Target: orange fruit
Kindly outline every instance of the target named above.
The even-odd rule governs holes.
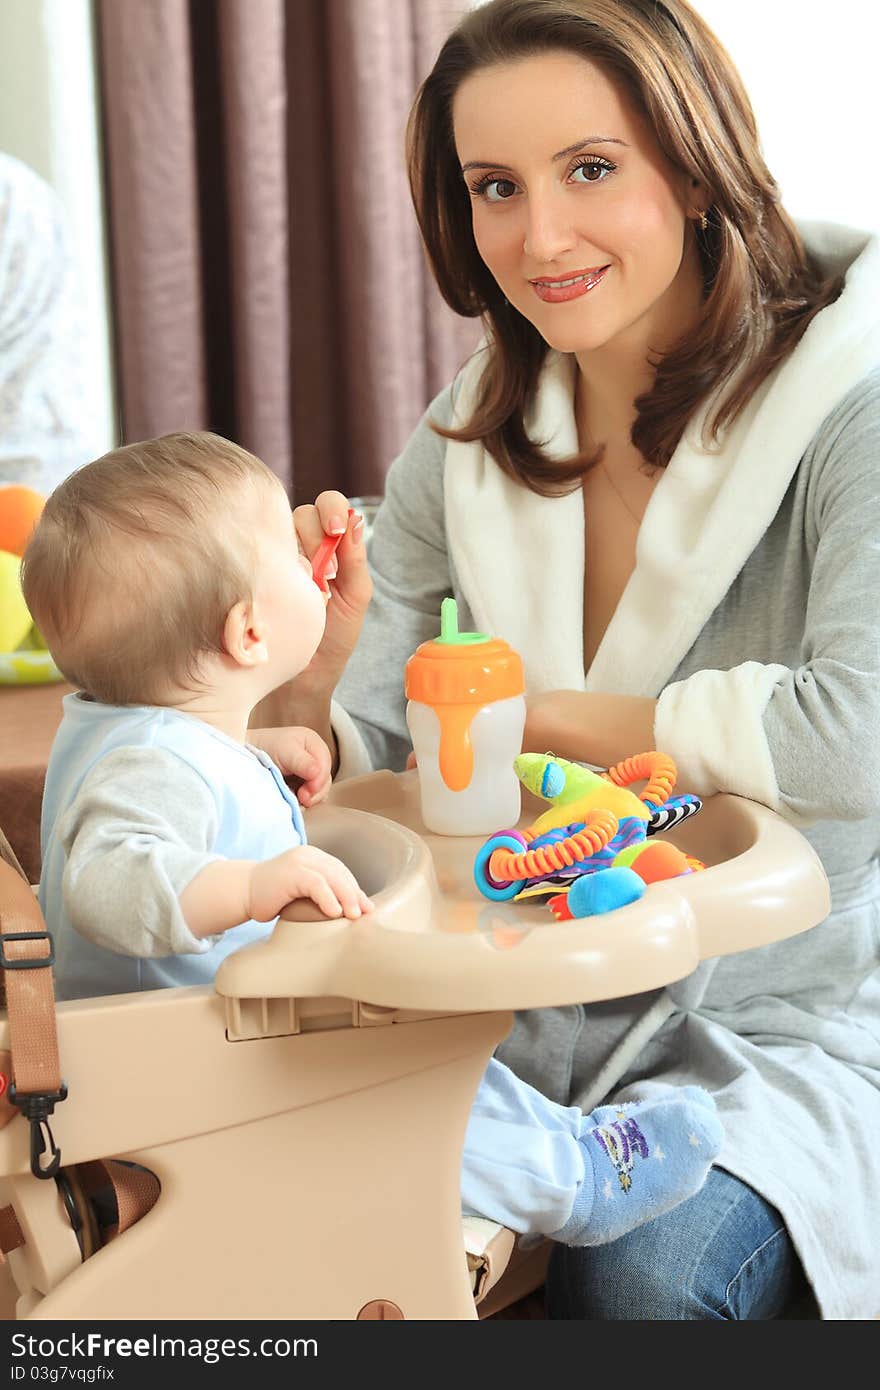
[[[45,504],[45,498],[33,490],[23,485],[0,486],[0,550],[22,556]]]

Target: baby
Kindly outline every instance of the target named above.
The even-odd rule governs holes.
[[[343,863],[307,843],[302,811],[325,797],[330,782],[330,753],[319,737],[305,728],[248,729],[251,713],[262,698],[306,669],[323,636],[326,599],[296,541],[289,501],[279,480],[254,456],[215,435],[178,433],[118,449],[73,473],[51,496],[25,555],[22,580],[26,600],[59,668],[79,691],[64,699],[64,716],[50,756],[43,803],[41,906],[55,941],[58,996],[72,998],[210,982],[226,954],[270,933],[280,910],[294,898],[310,897],[326,917],[361,918],[373,905]],[[697,1192],[721,1146],[722,1132],[711,1098],[696,1087],[662,1088],[644,1102],[583,1113],[547,1100],[493,1058],[482,1081],[467,1130],[462,1171],[463,1207],[523,1233],[582,1245],[611,1241]],[[295,796],[284,778],[302,782]]]

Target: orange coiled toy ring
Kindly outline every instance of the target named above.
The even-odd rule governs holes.
[[[518,853],[502,848],[495,849],[489,860],[488,872],[497,883],[511,882],[555,873],[579,860],[587,858],[605,848],[617,832],[619,821],[611,811],[595,808],[587,813],[584,829],[558,842]],[[527,841],[533,837],[526,832]]]
[[[630,757],[616,764],[600,775],[606,780],[623,789],[636,781],[647,778],[647,784],[639,795],[640,800],[660,807],[668,800],[676,781],[677,773],[676,763],[667,755],[654,750]]]

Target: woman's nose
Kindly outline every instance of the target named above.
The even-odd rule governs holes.
[[[575,237],[568,211],[555,196],[548,195],[538,198],[533,196],[529,199],[526,228],[523,245],[524,253],[536,264],[546,265],[571,248],[574,243]]]

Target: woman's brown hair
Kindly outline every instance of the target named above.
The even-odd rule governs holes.
[[[660,149],[672,163],[709,191],[706,229],[694,224],[704,280],[703,315],[693,334],[658,361],[651,390],[638,398],[631,440],[650,464],[666,466],[694,410],[717,390],[720,398],[707,427],[712,441],[733,421],[771,370],[792,351],[813,317],[839,295],[843,277],[826,278],[807,252],[792,222],[780,205],[778,189],[763,160],[750,102],[729,56],[701,18],[680,0],[492,0],[467,14],[446,41],[412,108],[407,137],[410,186],[421,231],[441,294],[458,314],[484,317],[490,344],[473,418],[463,429],[434,428],[446,438],[482,442],[504,471],[537,493],[550,496],[572,490],[602,454],[594,451],[565,461],[551,460],[527,434],[524,419],[534,397],[548,346],[532,324],[508,304],[479,254],[472,231],[470,197],[461,173],[453,133],[452,106],[457,87],[472,73],[489,65],[556,50],[579,54],[616,79],[652,127]]]

